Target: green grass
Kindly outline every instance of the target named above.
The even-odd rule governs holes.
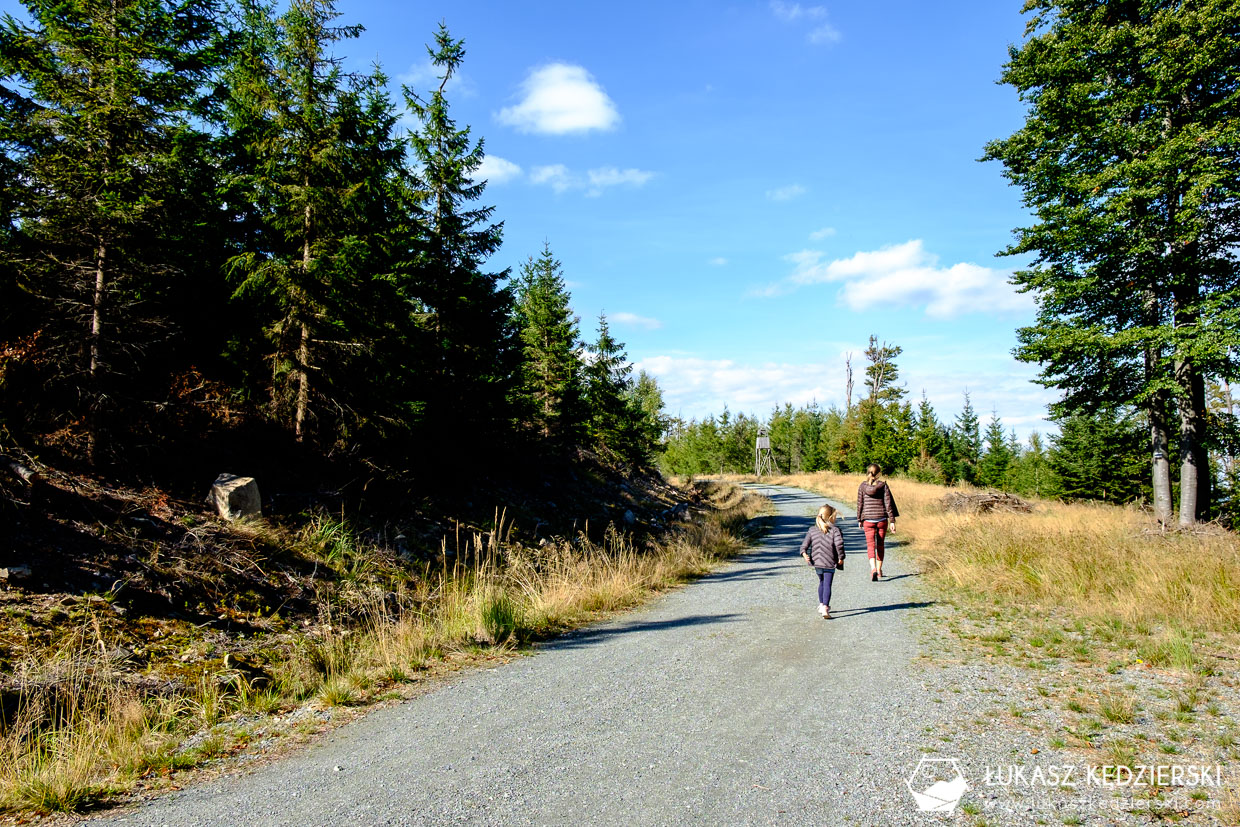
[[[1136,719],[1137,703],[1132,696],[1113,691],[1103,692],[1099,702],[1099,712],[1104,719],[1112,723],[1119,723],[1126,724],[1131,723]]]

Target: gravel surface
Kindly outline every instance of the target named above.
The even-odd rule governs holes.
[[[842,519],[849,564],[836,576],[832,621],[817,616],[816,579],[796,551],[823,497],[795,489],[754,486],[767,492],[780,512],[765,540],[735,563],[632,614],[577,631],[538,647],[534,655],[494,669],[469,673],[432,693],[374,713],[337,730],[293,757],[164,797],[127,813],[113,813],[90,824],[190,825],[603,824],[969,824],[1062,823],[1073,802],[1035,789],[1026,794],[982,788],[981,768],[1028,757],[1039,737],[994,726],[981,713],[1002,700],[986,693],[994,679],[985,665],[926,666],[917,656],[939,610],[913,586],[916,576],[895,541],[886,566],[887,582],[870,583],[862,536],[853,517]],[[964,770],[973,786],[954,815],[921,814],[906,783],[923,757],[942,759],[968,758]],[[1077,824],[1145,823],[1145,816],[1088,813]]]

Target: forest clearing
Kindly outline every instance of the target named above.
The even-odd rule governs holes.
[[[610,4],[281,0],[0,0],[0,821],[210,824],[401,823],[916,824],[933,812],[965,825],[1240,823],[1240,410],[1240,4],[1234,0],[1059,0],[857,3]],[[1064,769],[1087,768],[1084,787],[1065,783]]]

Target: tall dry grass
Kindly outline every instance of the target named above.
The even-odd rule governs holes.
[[[336,589],[324,591],[320,622],[309,629],[270,671],[269,681],[257,682],[230,668],[205,678],[197,685],[163,697],[141,692],[110,667],[105,654],[111,646],[97,626],[50,664],[27,663],[17,678],[27,689],[16,714],[0,718],[0,811],[77,811],[127,788],[143,776],[194,765],[226,748],[226,737],[212,728],[235,713],[268,714],[308,701],[328,706],[355,704],[373,696],[375,689],[410,680],[418,671],[452,653],[485,654],[562,631],[634,605],[707,571],[747,546],[746,524],[769,506],[766,499],[731,485],[709,484],[703,488],[710,508],[657,542],[640,548],[628,534],[609,528],[597,543],[584,534],[529,548],[512,543],[502,513],[491,530],[456,538],[439,565],[394,572],[391,555],[369,547],[338,521],[323,517],[311,523],[297,542],[340,575]]]
[[[1162,532],[1150,516],[1135,508],[1102,504],[1035,501],[1033,513],[966,514],[945,511],[940,500],[953,489],[896,478],[891,485],[901,512],[896,535],[916,558],[920,569],[935,583],[960,596],[1063,609],[1092,622],[1164,627],[1179,636],[1233,631],[1240,627],[1240,543],[1234,534],[1209,528],[1195,533]],[[781,482],[813,490],[853,507],[861,475],[817,473],[784,477]]]
[[[0,811],[75,811],[129,784],[152,768],[170,765],[177,742],[178,721],[189,722],[201,701],[196,689],[181,697],[145,697],[108,664],[100,638],[90,639],[85,631],[50,661],[20,663],[14,676],[23,691],[16,709],[6,709],[5,727],[0,732]]]

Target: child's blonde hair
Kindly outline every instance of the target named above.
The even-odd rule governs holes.
[[[821,531],[826,533],[830,526],[834,524],[837,517],[837,510],[830,505],[824,504],[819,508],[816,518],[816,524]]]

